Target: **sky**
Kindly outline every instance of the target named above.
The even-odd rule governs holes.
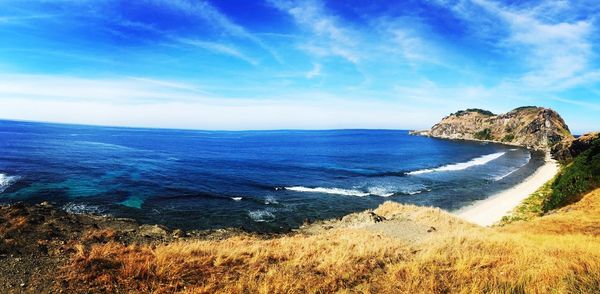
[[[515,1],[467,0],[375,1],[211,0],[94,0],[0,0],[0,118],[41,121],[107,125],[221,130],[374,128],[405,129],[426,129],[455,110],[476,107],[502,113],[520,106],[533,105],[553,108],[561,114],[573,132],[578,134],[600,129],[600,60],[598,56],[600,41],[600,2],[593,0],[569,1]]]

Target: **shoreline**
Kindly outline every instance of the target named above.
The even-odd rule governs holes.
[[[499,192],[485,199],[479,200],[469,205],[452,212],[451,213],[464,220],[483,226],[490,226],[495,224],[508,214],[524,200],[546,183],[556,176],[559,171],[559,165],[547,152],[544,164],[537,169],[533,174],[526,178],[521,182],[510,188]]]
[[[477,142],[480,143],[490,143],[502,145],[506,146],[517,147],[537,151],[545,151],[545,148],[537,148],[532,146],[528,146],[517,143],[499,141],[495,140],[490,140],[470,138],[457,138],[449,136],[438,136],[432,135],[428,133],[430,131],[426,130],[424,131],[409,131],[409,135],[426,137],[444,140],[455,141]]]

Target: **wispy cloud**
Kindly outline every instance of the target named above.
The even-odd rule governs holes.
[[[250,32],[242,26],[234,22],[226,15],[222,13],[210,3],[206,1],[173,0],[172,0],[153,0],[153,1],[179,9],[181,11],[190,15],[198,17],[204,20],[206,24],[211,25],[223,30],[227,34],[236,37],[248,40],[252,42],[268,52],[276,61],[282,63],[283,61],[275,49],[267,44],[254,34]]]
[[[554,2],[550,4],[543,1],[534,6],[520,7],[513,7],[486,0],[469,0],[454,2],[437,0],[439,3],[449,8],[465,20],[472,23],[475,30],[484,30],[485,35],[493,41],[498,48],[516,56],[528,70],[520,75],[517,80],[506,82],[513,83],[517,82],[514,87],[525,87],[529,89],[550,89],[561,90],[584,83],[595,82],[595,75],[589,75],[591,61],[594,57],[591,37],[594,30],[592,19],[578,20],[563,20],[555,18],[548,18],[549,15],[555,16],[560,15],[560,11],[570,8],[566,2]]]
[[[37,14],[33,15],[29,15],[7,16],[0,16],[0,24],[28,24],[30,21],[35,20],[54,18],[58,16],[59,15],[53,14]]]
[[[197,85],[190,85],[175,81],[138,77],[89,78],[56,75],[8,74],[0,74],[0,78],[3,82],[0,86],[0,100],[9,99],[20,99],[40,101],[80,101],[122,104],[141,104],[159,101],[189,101],[201,97],[211,97],[199,89]]]
[[[359,43],[358,34],[340,23],[340,20],[328,13],[319,1],[287,1],[271,0],[270,3],[275,7],[287,13],[293,17],[296,23],[316,36],[305,41],[306,43],[302,45],[302,48],[313,54],[324,56],[338,56],[352,63],[358,63],[361,58],[361,52],[357,47]]]
[[[190,45],[208,50],[217,53],[222,54],[236,58],[255,66],[258,65],[258,61],[249,57],[242,53],[238,50],[236,48],[219,43],[196,40],[184,39],[178,39],[181,43]]]

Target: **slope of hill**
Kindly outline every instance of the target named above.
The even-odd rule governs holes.
[[[239,293],[247,292],[276,293],[335,292],[339,291],[377,293],[438,293],[457,292],[482,293],[597,293],[600,289],[600,189],[585,196],[583,201],[549,216],[540,218],[531,223],[515,223],[499,228],[484,228],[475,226],[437,209],[418,207],[388,202],[373,211],[354,214],[345,220],[320,223],[308,230],[292,235],[265,239],[258,237],[235,237],[222,240],[204,240],[175,242],[155,246],[124,245],[117,242],[80,247],[62,271],[63,287],[70,291],[83,293],[90,291],[212,293],[216,292]]]

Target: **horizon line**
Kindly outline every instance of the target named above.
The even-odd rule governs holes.
[[[194,128],[172,127],[154,127],[132,126],[101,124],[95,124],[77,123],[65,122],[43,121],[20,119],[14,119],[0,118],[0,122],[14,122],[38,124],[43,124],[67,126],[74,126],[91,127],[106,128],[129,129],[154,130],[188,131],[215,132],[251,132],[270,131],[274,132],[279,131],[332,131],[369,130],[392,131],[417,131],[420,129],[398,128],[325,128],[321,129],[299,128],[252,129],[206,129]]]

